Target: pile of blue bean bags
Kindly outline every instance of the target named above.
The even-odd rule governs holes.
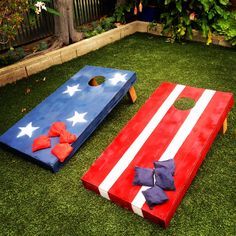
[[[155,206],[163,203],[169,200],[164,190],[172,191],[175,190],[174,177],[173,178],[175,171],[175,164],[173,159],[169,159],[171,160],[163,161],[158,161],[154,162],[154,169],[141,167],[135,167],[135,174],[134,178],[133,185],[146,186],[147,186],[151,187],[142,192],[150,209],[151,209]]]

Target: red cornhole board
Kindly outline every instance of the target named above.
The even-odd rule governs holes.
[[[143,217],[167,227],[171,219],[194,177],[196,173],[212,144],[217,134],[222,127],[226,131],[226,121],[227,115],[233,105],[233,94],[169,83],[163,83],[153,94],[134,117],[127,124],[114,140],[95,162],[82,178],[85,188],[92,190],[106,198],[126,208]],[[142,191],[148,187],[142,186],[133,186],[132,183],[134,176],[134,167],[136,166],[153,168],[153,162],[159,160],[166,160],[174,158],[176,166],[176,170],[174,178],[176,189],[175,191],[165,191],[169,199],[166,203],[156,206],[151,210],[146,203]],[[196,102],[193,108],[186,110],[178,110],[172,105],[177,99],[183,97],[192,98]]]

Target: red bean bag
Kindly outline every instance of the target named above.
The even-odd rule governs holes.
[[[76,141],[76,135],[73,134],[66,130],[63,130],[60,135],[60,143],[72,143]]]
[[[48,134],[50,138],[51,137],[56,137],[60,136],[61,132],[65,130],[66,130],[66,126],[65,123],[61,122],[54,122],[51,126]]]
[[[66,143],[60,143],[56,145],[55,146],[51,151],[52,154],[58,158],[60,162],[64,162],[64,161],[69,155],[72,152],[73,148],[70,144]]]
[[[47,148],[50,148],[51,146],[50,138],[49,137],[45,135],[42,135],[34,139],[32,146],[32,151],[35,152],[35,151]]]

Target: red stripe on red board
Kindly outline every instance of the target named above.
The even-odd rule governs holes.
[[[134,167],[137,166],[153,168],[153,162],[158,160],[167,147],[186,118],[189,114],[189,110],[177,110],[173,105],[159,124],[155,129],[146,142],[142,147],[128,167],[124,172],[118,179],[113,186],[109,191],[109,196],[111,200],[126,208],[131,209],[131,203],[136,195],[141,188],[138,186],[133,186],[132,184],[134,177]],[[190,97],[197,102],[198,99],[202,94],[204,90],[202,89],[194,89],[186,87],[180,95],[179,97]]]
[[[200,118],[190,134],[185,141],[177,153],[175,157],[176,168],[175,181],[176,191],[172,192],[166,192],[169,198],[169,201],[162,205],[155,207],[152,211],[145,203],[142,209],[144,217],[152,220],[153,221],[162,220],[162,224],[167,227],[175,211],[193,179],[195,175],[205,156],[209,150],[217,134],[222,126],[222,124],[233,104],[233,98],[232,94],[219,92],[216,92],[214,96],[206,108],[204,112]]]
[[[142,208],[143,216],[166,227],[195,175],[200,165],[203,160],[229,111],[233,105],[233,97],[231,93],[216,92],[189,135],[184,142],[178,151],[175,157],[176,169],[175,179],[176,191],[168,191],[166,192],[170,200],[166,203],[155,207],[152,211],[145,203]],[[111,200],[122,206],[131,209],[130,204],[141,187],[132,186],[134,174],[133,168],[136,166],[152,167],[152,162],[158,160],[168,145],[174,137],[178,129],[188,115],[189,111],[180,111],[172,107],[170,109],[146,142],[128,167],[110,189],[109,194]],[[112,143],[82,178],[85,187],[99,193],[98,187],[116,164],[121,157],[138,136],[174,88],[175,86],[166,83],[161,85],[159,89],[155,91],[153,95],[120,133]],[[186,87],[179,97],[189,97],[197,100],[204,90],[188,87]]]
[[[94,191],[98,192],[97,188],[126,151],[129,147],[139,135],[155,113],[173,90],[176,85],[169,83],[163,83],[152,95],[146,102],[136,115],[131,119],[114,140],[108,147],[94,163],[90,168],[86,174],[81,178],[85,186],[86,187]]]

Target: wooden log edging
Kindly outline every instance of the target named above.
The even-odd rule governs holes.
[[[8,83],[11,83],[23,78],[25,78],[44,70],[54,65],[58,65],[98,49],[123,38],[127,36],[131,35],[137,32],[148,33],[156,35],[161,35],[162,30],[162,26],[159,24],[151,29],[149,26],[149,22],[135,21],[130,23],[108,31],[98,35],[91,38],[85,39],[73,44],[51,52],[28,59],[22,61],[9,66],[4,67],[0,69],[0,86],[4,86]],[[230,45],[224,38],[223,36],[217,36],[213,35],[212,40],[214,44],[229,47]],[[193,41],[204,42],[207,40],[201,36],[200,32],[194,30],[193,35]]]

